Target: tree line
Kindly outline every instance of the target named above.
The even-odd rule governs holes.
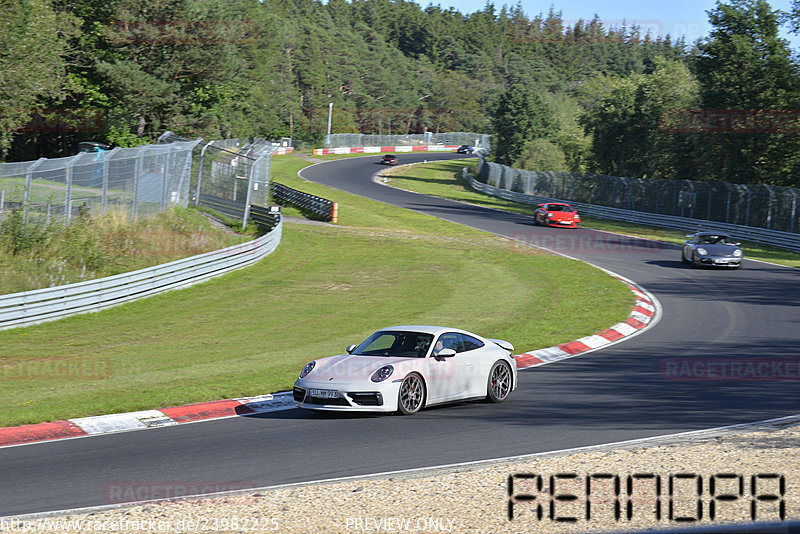
[[[0,156],[9,161],[74,154],[77,142],[90,139],[124,147],[152,141],[166,128],[194,138],[291,137],[298,143],[319,145],[327,127],[329,102],[334,106],[332,131],[390,134],[453,131],[494,132],[496,161],[528,169],[602,173],[649,178],[703,179],[797,185],[800,175],[798,59],[777,33],[781,22],[800,32],[800,0],[790,13],[777,13],[763,0],[728,0],[709,12],[712,33],[694,44],[645,33],[636,26],[606,26],[598,16],[567,24],[556,10],[532,16],[519,7],[487,5],[471,14],[403,0],[177,0],[5,0],[0,7]]]

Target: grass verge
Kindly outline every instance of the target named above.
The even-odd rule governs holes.
[[[634,304],[632,295],[624,285],[588,265],[532,250],[524,251],[495,236],[418,213],[397,208],[300,180],[295,172],[309,162],[294,156],[273,161],[272,176],[283,183],[340,203],[340,225],[285,224],[284,240],[276,252],[257,264],[203,284],[110,309],[37,326],[0,332],[0,401],[5,407],[0,414],[0,426],[6,426],[91,415],[164,407],[217,399],[256,395],[289,389],[303,364],[316,357],[342,353],[346,345],[359,342],[376,329],[393,324],[449,324],[511,341],[520,350],[530,350],[572,340],[599,331],[625,318]],[[532,313],[541,302],[570,302],[570,318]],[[72,364],[67,374],[57,373],[57,362]]]
[[[173,208],[159,214],[136,221],[130,221],[124,212],[112,212],[100,217],[79,216],[64,226],[60,221],[48,224],[31,220],[24,222],[21,210],[5,214],[0,229],[0,295],[85,281],[131,271],[222,248],[251,239],[251,237],[230,234],[212,226],[208,219],[192,209]]]
[[[489,196],[471,189],[461,176],[461,168],[473,164],[476,160],[468,160],[442,161],[421,165],[404,166],[385,170],[382,174],[389,185],[417,192],[532,216],[535,207]],[[583,227],[635,236],[680,245],[685,241],[686,232],[582,216]],[[767,261],[787,266],[800,268],[800,255],[781,249],[743,240],[742,245],[746,258]]]

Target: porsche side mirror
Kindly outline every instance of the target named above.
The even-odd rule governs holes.
[[[349,355],[350,354],[354,351],[357,346],[358,345],[352,344],[346,348],[346,351]]]
[[[438,358],[443,358],[452,357],[456,355],[456,351],[450,348],[446,348],[441,350],[436,354],[437,359]]]

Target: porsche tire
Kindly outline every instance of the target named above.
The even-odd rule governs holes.
[[[401,384],[398,394],[398,413],[405,415],[412,415],[418,413],[424,404],[426,389],[423,379],[418,374],[412,373],[407,376]]]
[[[494,403],[503,402],[507,398],[511,391],[513,386],[513,375],[510,367],[508,363],[504,361],[496,361],[493,365],[489,373],[487,384],[487,400]]]

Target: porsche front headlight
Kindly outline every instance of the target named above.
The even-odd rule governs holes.
[[[312,361],[307,364],[301,372],[299,376],[299,378],[303,378],[307,376],[314,368],[316,364],[316,361]]]
[[[701,247],[697,248],[697,249],[698,254],[703,255],[709,255],[706,249]]]
[[[393,368],[390,364],[382,367],[377,370],[372,374],[371,379],[374,382],[381,382],[385,380],[391,376],[393,372]]]
[[[741,257],[742,255],[742,251],[739,249],[735,249],[733,253],[733,256],[737,257]]]

